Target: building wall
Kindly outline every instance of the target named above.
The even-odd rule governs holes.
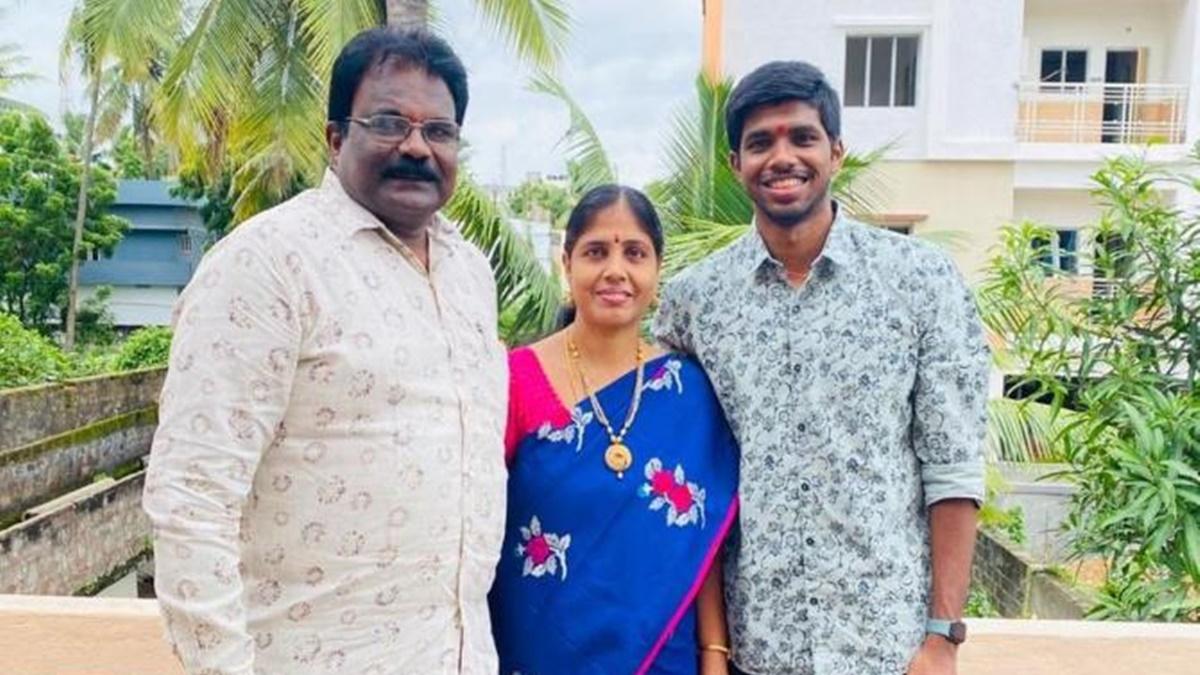
[[[1088,81],[1103,82],[1106,49],[1146,49],[1146,80],[1153,83],[1170,82],[1170,62],[1175,51],[1172,44],[1176,38],[1172,22],[1178,18],[1181,4],[1175,0],[1087,0],[1027,0],[1025,19],[1025,46],[1021,73],[1023,82],[1039,80],[1040,55],[1042,48],[1088,48]]]
[[[1020,1],[990,2],[962,2],[958,0],[937,0],[931,45],[928,85],[931,90],[928,157],[964,159],[1007,159],[1011,157],[1017,114],[1017,93],[1014,86],[1017,76],[1022,18],[1022,7]]]
[[[111,292],[108,304],[116,325],[122,327],[167,326],[170,322],[175,303],[181,291],[181,287],[173,286],[108,286]],[[81,295],[85,300],[95,294],[99,287],[95,286],[82,286]]]
[[[878,172],[886,192],[883,205],[885,212],[928,214],[927,220],[917,224],[914,231],[916,236],[927,236],[937,241],[951,240],[945,244],[962,272],[973,282],[980,279],[991,249],[998,241],[1001,226],[1012,221],[1012,164],[1004,162],[907,162],[895,161],[882,164]]]
[[[1076,229],[1096,224],[1101,211],[1087,190],[1017,189],[1014,193],[1014,220],[1031,220],[1055,229]]]

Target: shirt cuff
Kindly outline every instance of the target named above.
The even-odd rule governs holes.
[[[984,474],[984,463],[980,460],[955,463],[939,464],[922,464],[921,475],[924,491],[926,507],[947,499],[972,499],[978,506],[982,504],[985,495]]]

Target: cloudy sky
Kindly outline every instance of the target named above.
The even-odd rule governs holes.
[[[673,113],[689,101],[700,58],[701,0],[570,0],[573,27],[561,76],[571,93],[589,115],[624,181],[639,186],[661,174],[660,158]],[[471,146],[471,168],[483,182],[517,184],[530,172],[563,173],[565,163],[557,144],[568,124],[567,113],[557,101],[525,90],[530,72],[515,59],[497,36],[479,21],[471,0],[441,0],[437,2],[451,41],[467,65],[471,80],[471,100],[464,131]],[[37,106],[56,120],[67,106],[80,110],[80,84],[74,81],[63,88],[58,79],[58,50],[73,0],[0,0],[0,43],[16,43],[41,79],[15,87],[8,96]]]

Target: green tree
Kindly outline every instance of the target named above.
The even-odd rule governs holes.
[[[1105,558],[1108,576],[1093,617],[1132,620],[1200,620],[1200,400],[1196,388],[1200,363],[1200,216],[1174,208],[1164,195],[1167,189],[1200,191],[1193,176],[1154,168],[1137,156],[1111,159],[1093,178],[1102,216],[1084,235],[1098,244],[1089,261],[1096,287],[1086,295],[1073,294],[1040,259],[1037,242],[1046,240],[1049,231],[1027,222],[1007,229],[983,290],[992,320],[1028,369],[1026,377],[1068,422],[1052,439],[1054,450],[1072,466],[1066,477],[1078,484],[1068,530],[1076,554]]]
[[[26,329],[16,317],[0,312],[0,389],[40,383],[61,378],[69,372],[68,360],[55,344],[39,333]]]
[[[530,179],[518,186],[508,197],[507,204],[513,215],[523,219],[542,220],[549,223],[554,227],[560,229],[564,226],[566,217],[573,205],[574,197],[568,188],[540,179]]]
[[[178,31],[178,13],[181,9],[181,0],[82,0],[71,15],[63,45],[63,57],[59,69],[66,73],[74,60],[79,66],[87,83],[88,109],[81,150],[82,166],[74,225],[74,234],[66,304],[64,345],[68,351],[74,348],[78,305],[78,270],[87,219],[88,190],[98,123],[102,118],[102,93],[113,90],[113,82],[130,83],[150,80],[156,57],[167,52]]]
[[[0,113],[0,309],[16,316],[26,325],[50,333],[66,303],[74,232],[70,218],[73,202],[80,185],[81,167],[64,153],[53,131],[41,117],[14,112]],[[128,225],[124,220],[104,213],[104,209],[115,199],[116,185],[110,174],[102,168],[92,167],[87,194],[88,216],[80,250],[111,252]]]

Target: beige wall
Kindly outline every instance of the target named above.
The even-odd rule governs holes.
[[[1145,49],[1147,62],[1143,65],[1147,82],[1168,82],[1168,60],[1172,50],[1172,26],[1180,18],[1179,5],[1169,0],[1139,0],[1135,3],[1124,0],[1029,0],[1026,5],[1025,22],[1025,49],[1022,72],[1024,81],[1038,80],[1042,49],[1088,49],[1088,81],[1103,81],[1107,49]]]
[[[881,204],[883,213],[911,213],[926,214],[928,218],[916,225],[914,234],[928,237],[945,246],[968,279],[973,282],[980,280],[991,248],[997,241],[1001,226],[1013,220],[1013,166],[1011,162],[891,161],[881,163],[878,174],[885,192]]]

